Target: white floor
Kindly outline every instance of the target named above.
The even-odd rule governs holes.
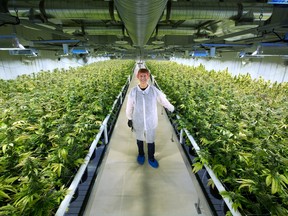
[[[208,205],[188,162],[185,157],[184,154],[166,114],[160,106],[158,107],[159,119],[159,123],[156,134],[156,151],[155,156],[159,163],[159,169],[153,169],[148,163],[146,154],[146,160],[143,166],[137,164],[136,160],[137,154],[137,147],[133,132],[128,127],[125,113],[126,105],[126,97],[117,121],[105,156],[84,214],[86,216],[93,216],[97,215],[102,216],[175,216],[208,216],[213,215]],[[200,198],[200,206],[201,214],[198,214],[195,205],[198,201]],[[129,89],[137,84],[137,80],[134,76]],[[147,153],[147,147],[145,144],[145,153]]]

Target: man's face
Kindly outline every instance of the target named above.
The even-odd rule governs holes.
[[[146,83],[149,79],[149,75],[146,73],[139,73],[137,77],[138,77],[139,81],[142,83]]]

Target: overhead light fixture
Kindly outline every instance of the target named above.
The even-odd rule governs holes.
[[[70,52],[73,54],[89,54],[89,52],[86,48],[82,47],[73,47]]]
[[[189,54],[193,57],[207,57],[208,56],[208,52],[205,50],[196,50],[194,51],[193,51]]]
[[[288,4],[288,0],[268,0],[268,2],[266,3],[271,4]]]

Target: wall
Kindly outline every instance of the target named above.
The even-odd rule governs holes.
[[[89,57],[85,60],[82,58],[73,56],[61,57],[55,56],[55,52],[51,52],[47,51],[45,52],[41,52],[39,56],[37,57],[17,56],[13,56],[9,55],[8,51],[0,51],[0,79],[4,79],[6,80],[10,79],[14,79],[18,76],[24,74],[28,74],[35,73],[41,71],[48,71],[48,70],[52,71],[56,68],[62,68],[67,69],[70,67],[77,67],[92,63],[94,62],[107,60],[110,58],[98,57]]]
[[[257,78],[261,77],[266,80],[269,80],[273,82],[288,82],[288,66],[285,65],[285,61],[281,58],[277,57],[272,58],[272,57],[268,58],[254,59],[247,59],[235,58],[227,56],[223,56],[225,57],[212,59],[206,58],[200,58],[196,59],[189,58],[183,59],[185,58],[174,58],[171,60],[181,64],[193,66],[198,66],[202,63],[208,71],[213,70],[217,71],[226,69],[233,75],[245,74],[249,73],[253,79],[258,79]]]
[[[188,58],[173,58],[173,60],[181,64],[195,66],[204,65],[207,70],[214,70],[218,71],[227,69],[233,75],[244,74],[249,73],[253,79],[254,78],[262,77],[266,80],[270,80],[273,82],[288,82],[288,66],[285,66],[285,61],[279,57],[259,59],[243,59],[232,57],[227,55],[220,58],[211,59],[207,58],[194,58],[196,59]],[[7,51],[0,51],[0,79],[14,79],[18,76],[24,74],[29,74],[41,71],[52,71],[56,68],[62,68],[67,69],[70,67],[77,67],[99,61],[107,60],[110,58],[104,57],[87,57],[86,61],[80,58],[70,56],[68,57],[61,57],[55,56],[55,52],[50,52],[48,51],[40,53],[39,57],[10,56]]]

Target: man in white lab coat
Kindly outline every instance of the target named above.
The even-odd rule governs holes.
[[[139,84],[131,89],[129,93],[128,98],[126,110],[126,115],[128,119],[128,126],[133,128],[136,136],[137,143],[138,149],[138,153],[137,160],[140,165],[143,165],[145,161],[144,145],[144,141],[146,141],[148,148],[148,162],[153,168],[157,168],[159,166],[158,161],[154,158],[155,148],[155,131],[158,123],[157,106],[157,102],[172,112],[174,111],[174,106],[169,102],[164,93],[163,93],[158,89],[154,86],[147,83],[150,78],[150,74],[149,70],[145,68],[140,68],[137,74],[137,77],[139,81]]]

